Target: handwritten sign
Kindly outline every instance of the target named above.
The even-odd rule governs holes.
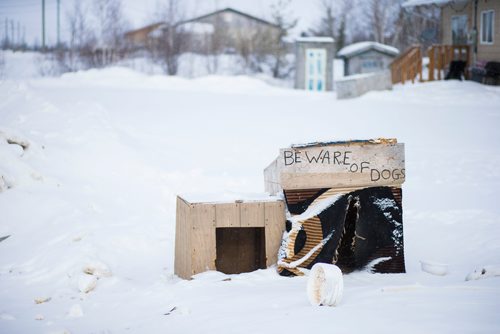
[[[303,189],[340,186],[351,187],[365,186],[398,185],[404,183],[405,176],[404,144],[392,143],[390,144],[352,144],[295,148],[285,148],[280,150],[280,155],[277,160],[277,166],[280,176],[280,183],[283,189]]]

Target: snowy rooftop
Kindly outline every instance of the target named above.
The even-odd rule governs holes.
[[[298,42],[309,42],[326,43],[333,43],[334,41],[335,40],[331,37],[323,37],[317,36],[319,37],[300,37],[295,40]]]
[[[363,42],[355,43],[347,46],[343,48],[336,54],[340,57],[347,57],[355,55],[364,52],[368,50],[376,50],[385,53],[393,55],[398,55],[399,51],[397,48],[387,45],[371,41],[365,41]]]
[[[403,2],[403,7],[412,7],[416,6],[433,5],[444,5],[453,1],[454,0],[409,0],[404,3]]]
[[[221,193],[187,193],[181,194],[178,196],[190,203],[224,203],[247,202],[262,202],[277,201],[282,199],[276,196],[271,196],[266,193],[237,193],[223,192]]]

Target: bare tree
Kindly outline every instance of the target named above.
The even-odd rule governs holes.
[[[164,23],[155,35],[152,36],[149,47],[154,59],[161,64],[165,71],[169,75],[173,75],[177,74],[179,64],[178,61],[181,54],[185,51],[189,41],[188,36],[181,24],[184,18],[184,9],[181,5],[181,0],[168,0],[157,7],[158,18]]]
[[[96,41],[95,35],[88,22],[88,9],[79,1],[75,1],[73,5],[72,11],[67,13],[67,19],[69,27],[69,44],[67,50],[59,49],[55,58],[61,67],[61,72],[75,71],[81,68],[84,62],[81,56],[86,53],[90,53],[92,48]],[[86,62],[88,66],[90,66],[90,62]]]
[[[75,48],[81,48],[86,47],[96,42],[96,37],[93,29],[91,29],[91,23],[89,23],[89,19],[90,15],[88,7],[84,7],[83,2],[77,1],[74,3],[72,11],[67,14],[70,31],[70,47]]]
[[[410,8],[405,8],[400,5],[398,16],[395,22],[395,29],[391,44],[403,50],[412,45],[416,44],[420,44],[425,48],[433,44],[438,42],[439,34],[440,8],[436,6],[430,6]]]
[[[204,45],[204,54],[206,58],[207,71],[210,73],[217,73],[219,66],[219,56],[223,53],[224,47],[225,34],[223,22],[219,16],[216,16],[214,21],[212,24],[212,31],[206,37]]]
[[[316,36],[325,36],[335,38],[337,48],[340,49],[346,44],[347,32],[347,25],[348,17],[353,5],[353,0],[322,0],[320,5],[323,15],[316,27],[310,30],[311,33]]]
[[[288,34],[289,31],[297,25],[298,20],[293,18],[292,17],[289,6],[291,2],[288,0],[279,0],[271,6],[271,15],[273,22],[278,28],[278,32],[271,37],[271,48],[270,56],[272,75],[276,78],[286,76],[287,73],[283,73],[283,69],[286,68],[287,62],[286,58],[287,52],[287,46],[285,43],[284,39]]]
[[[311,33],[316,36],[324,36],[329,37],[336,38],[337,33],[336,16],[337,16],[336,9],[336,2],[333,0],[322,0],[320,5],[321,11],[323,15],[320,19],[319,23],[316,28],[311,29]]]
[[[93,5],[93,16],[97,32],[97,43],[92,51],[93,66],[100,67],[109,65],[124,57],[126,52],[125,48],[124,35],[128,25],[125,19],[121,0],[94,0]]]
[[[372,30],[373,37],[375,41],[381,43],[385,43],[385,36],[388,23],[388,15],[387,2],[391,0],[369,0],[368,6],[369,10],[369,20]]]
[[[402,4],[403,0],[369,0],[368,5],[368,20],[372,33],[372,37],[376,42],[385,43],[393,43],[395,38],[397,39],[401,32],[400,30],[404,20],[403,9]]]

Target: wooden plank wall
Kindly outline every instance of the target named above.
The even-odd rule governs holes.
[[[264,183],[265,191],[271,195],[274,196],[278,193],[282,191],[282,190],[281,186],[279,182],[278,163],[278,158],[276,158],[269,166],[264,169]]]
[[[216,225],[215,214],[215,204],[198,204],[191,204],[191,218],[192,222],[191,237],[191,269],[192,275],[209,270],[216,270],[215,264],[216,256],[216,240],[215,229]]]
[[[285,214],[284,202],[281,201],[277,202],[267,202],[264,204],[265,210],[264,209],[265,223],[265,237],[266,259],[266,266],[268,267],[277,263],[277,257],[283,234],[285,227],[285,223],[286,219]]]
[[[191,254],[190,249],[191,245],[190,238],[191,222],[190,209],[190,205],[181,198],[177,196],[176,209],[176,224],[175,247],[174,271],[179,277],[188,278],[191,276]]]
[[[242,203],[240,212],[241,218],[241,227],[265,227],[264,215],[265,217],[264,208],[265,210],[264,202],[251,202],[247,203]]]

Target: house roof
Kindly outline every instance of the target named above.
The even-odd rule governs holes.
[[[188,23],[201,20],[214,15],[225,12],[231,12],[238,15],[245,17],[258,22],[262,24],[268,25],[279,29],[279,26],[275,24],[260,18],[251,15],[237,10],[229,7],[224,8],[201,16],[186,20],[180,23],[181,24]]]
[[[164,24],[164,22],[156,22],[158,23],[151,24],[147,26],[137,29],[126,32],[124,36],[129,37],[135,34],[135,33],[144,32],[148,33],[158,28]]]
[[[259,18],[243,12],[234,9],[229,7],[222,9],[211,12],[207,14],[179,22],[178,25],[184,25],[193,23],[197,23],[198,21],[211,16],[224,12],[231,12],[236,14],[250,19],[255,21],[275,28],[280,29],[279,26],[263,19]],[[136,33],[144,31],[148,33],[161,27],[167,23],[164,22],[159,22],[137,29],[131,30],[125,33],[125,37],[130,37]],[[189,28],[194,28],[193,26]]]
[[[402,6],[405,7],[412,7],[430,5],[436,5],[440,6],[445,5],[454,1],[455,0],[409,0],[405,2],[404,2]]]
[[[374,50],[393,56],[399,55],[399,51],[397,48],[387,45],[371,41],[365,41],[363,42],[355,43],[347,46],[341,49],[337,54],[337,56],[342,57],[351,57],[365,52],[370,50]]]

